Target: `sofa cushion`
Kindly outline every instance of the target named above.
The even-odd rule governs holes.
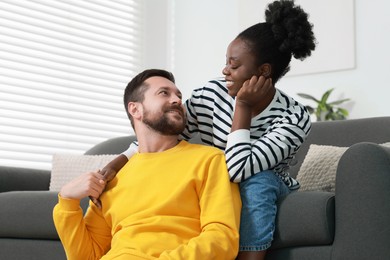
[[[300,191],[324,191],[335,192],[335,182],[337,167],[339,161],[342,155],[347,149],[347,147],[341,147],[322,145],[310,145],[308,152],[300,169],[297,176],[297,180],[300,184]]]
[[[0,203],[1,207],[0,214],[0,221],[1,225],[0,232],[0,237],[17,238],[57,239],[58,237],[54,224],[52,216],[53,207],[58,203],[58,192],[42,191],[11,191],[0,193]],[[81,203],[83,209],[85,210],[88,205],[88,199],[83,199]]]
[[[61,243],[59,240],[37,239],[30,239],[8,238],[1,238],[0,243],[0,259],[5,260],[65,260],[67,259],[65,252]]]
[[[335,192],[335,186],[336,174],[339,160],[344,153],[349,147],[341,147],[326,145],[321,145],[311,144],[307,154],[298,173],[297,178],[301,186],[299,190],[302,191],[322,191]],[[384,146],[390,147],[390,141],[389,143],[380,144]]]
[[[59,191],[62,186],[74,178],[85,172],[97,170],[103,168],[106,164],[118,156],[116,155],[81,155],[59,154],[54,154],[52,162],[52,170],[49,191]]]

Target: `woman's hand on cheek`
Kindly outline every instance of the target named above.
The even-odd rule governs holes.
[[[263,99],[269,95],[270,91],[273,91],[272,79],[270,78],[266,78],[263,76],[258,77],[256,76],[252,76],[251,78],[244,82],[242,88],[238,91],[237,96],[237,101],[245,104],[248,106],[252,107],[258,105]]]

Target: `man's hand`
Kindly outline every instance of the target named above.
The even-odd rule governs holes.
[[[238,91],[237,96],[237,101],[250,107],[257,106],[264,100],[264,97],[267,97],[273,89],[272,80],[271,78],[266,78],[263,76],[258,77],[253,75],[251,78],[244,82],[242,88]]]
[[[105,182],[105,184],[113,179],[116,175],[119,170],[126,164],[128,160],[126,156],[122,154],[120,154],[112,161],[106,165],[103,169],[99,171],[99,174],[101,174],[102,178]],[[100,209],[102,208],[101,202],[99,199],[100,193],[99,196],[95,197],[96,196],[89,196],[92,202]]]
[[[117,172],[114,170],[108,167],[104,167],[101,171],[98,172],[102,175],[102,179],[107,182],[106,183],[110,181],[116,176]],[[101,202],[98,197],[89,196],[89,197],[94,204],[100,209],[102,208],[102,206]]]
[[[83,198],[88,196],[98,198],[103,191],[105,187],[105,182],[102,175],[97,171],[95,172],[88,172],[81,175],[71,181],[62,187],[60,193],[61,197],[71,199],[77,199],[79,200]]]

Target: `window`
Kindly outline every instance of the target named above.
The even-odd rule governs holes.
[[[44,169],[50,169],[53,153],[83,153],[95,144],[112,137],[131,134],[132,130],[123,105],[123,91],[128,81],[142,68],[142,33],[143,1],[119,0],[112,1],[106,0],[50,0],[1,0],[0,5],[0,160],[0,165]]]

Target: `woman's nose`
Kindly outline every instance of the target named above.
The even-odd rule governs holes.
[[[229,68],[228,67],[230,66],[226,65],[223,69],[222,71],[223,75],[228,75],[229,73]]]

